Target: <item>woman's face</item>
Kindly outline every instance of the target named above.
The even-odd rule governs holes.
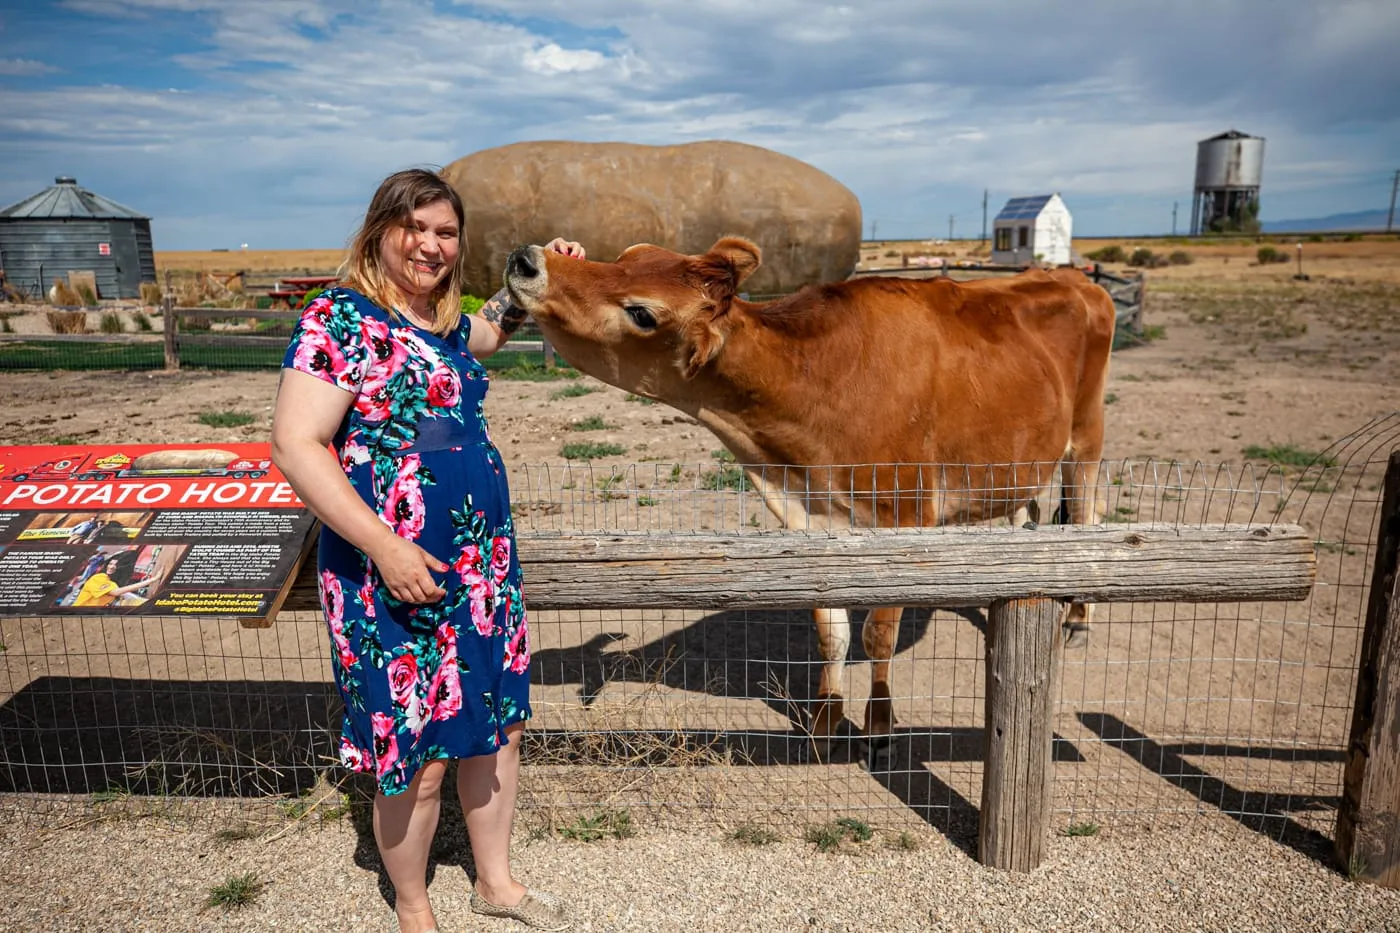
[[[104,568],[104,572],[109,576],[115,575],[118,571],[120,564],[119,560],[114,558],[107,562]]]
[[[380,257],[385,274],[408,299],[426,296],[439,286],[450,273],[458,258],[461,233],[455,212],[450,202],[444,199],[428,203],[413,212],[409,226],[388,230],[380,242]]]

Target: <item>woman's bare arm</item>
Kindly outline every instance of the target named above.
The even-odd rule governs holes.
[[[361,498],[350,484],[329,445],[354,399],[352,394],[313,376],[293,369],[283,369],[274,410],[272,432],[272,459],[299,497],[322,522],[371,559],[392,595],[402,601],[423,603],[439,600],[445,593],[428,571],[447,571],[447,565],[412,542],[399,538]]]

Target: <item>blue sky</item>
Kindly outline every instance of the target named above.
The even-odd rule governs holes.
[[[841,4],[791,0],[475,0],[0,0],[0,207],[39,191],[60,174],[150,216],[157,249],[338,247],[344,244],[379,178],[405,166],[446,164],[471,152],[524,140],[559,139],[666,144],[725,138],[771,148],[815,165],[852,189],[861,201],[867,236],[938,237],[981,234],[983,189],[989,189],[991,215],[1010,196],[1060,191],[1082,235],[1169,232],[1176,201],[1179,231],[1188,228],[1196,141],[1232,128],[1267,138],[1261,212],[1266,221],[1386,208],[1400,151],[1400,3],[1393,0],[1080,0],[1065,2],[862,0]]]

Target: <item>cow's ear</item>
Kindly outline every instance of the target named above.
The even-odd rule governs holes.
[[[711,294],[712,299],[737,293],[738,288],[761,264],[761,251],[755,243],[741,237],[727,236],[717,241],[708,252],[699,258],[701,275],[707,286],[716,286],[717,294]]]
[[[694,318],[686,329],[681,351],[682,355],[682,372],[685,379],[692,379],[720,353],[725,341],[725,334],[712,318],[707,315],[701,315]]]

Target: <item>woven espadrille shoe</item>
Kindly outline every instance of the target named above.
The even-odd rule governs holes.
[[[492,904],[473,890],[469,903],[471,910],[482,915],[516,920],[532,928],[545,931],[561,931],[571,927],[571,921],[561,902],[554,895],[529,888],[517,904],[510,906]]]

